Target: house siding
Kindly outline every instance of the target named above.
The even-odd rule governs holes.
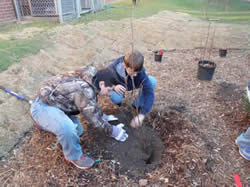
[[[4,23],[8,23],[11,22],[16,21],[16,16],[14,6],[12,0],[0,0],[0,24]]]

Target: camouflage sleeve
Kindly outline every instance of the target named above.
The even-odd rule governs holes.
[[[53,89],[52,86],[51,86],[49,81],[48,81],[44,83],[43,83],[38,91],[38,95],[43,102],[50,104],[52,104],[50,100],[50,94],[51,94]]]
[[[74,96],[74,100],[73,98],[75,105],[76,105],[83,116],[85,120],[87,120],[89,124],[91,124],[93,127],[98,129],[104,132],[106,135],[111,136],[112,132],[112,126],[106,121],[102,119],[102,113],[96,101],[96,97],[94,92],[92,88],[90,87],[84,89],[84,92],[77,92]]]

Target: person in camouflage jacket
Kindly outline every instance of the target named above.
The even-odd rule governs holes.
[[[58,140],[62,147],[64,154],[66,160],[72,163],[79,168],[84,169],[90,168],[94,165],[95,161],[89,157],[83,154],[80,144],[80,135],[82,135],[84,130],[79,120],[76,115],[81,114],[88,122],[92,126],[102,131],[108,136],[112,137],[119,141],[125,141],[128,136],[126,132],[123,128],[123,123],[116,126],[109,125],[108,121],[103,119],[103,115],[97,103],[97,93],[101,96],[108,95],[115,81],[111,75],[112,72],[108,69],[101,70],[96,72],[96,68],[89,66],[79,68],[75,71],[57,75],[44,82],[38,91],[38,95],[36,99],[32,104],[31,109],[31,116],[39,128],[51,132],[57,136]]]

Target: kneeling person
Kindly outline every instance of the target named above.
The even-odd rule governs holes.
[[[140,92],[138,97],[133,102],[132,107],[139,109],[139,114],[131,121],[130,125],[135,128],[141,126],[145,116],[152,108],[154,101],[154,89],[156,85],[156,80],[153,76],[148,76],[144,67],[143,68],[144,61],[144,57],[139,51],[135,50],[135,51],[119,58],[114,61],[108,68],[112,69],[114,78],[116,79],[116,84],[113,91],[110,92],[110,98],[113,103],[120,105],[124,97],[125,91],[130,91],[134,89],[143,88]]]
[[[103,119],[101,111],[97,103],[97,94],[104,96],[109,94],[112,89],[113,79],[109,70],[102,70],[96,73],[96,68],[89,66],[87,67],[82,67],[75,71],[57,75],[44,82],[38,91],[38,95],[31,107],[31,114],[33,119],[39,128],[50,132],[56,135],[58,140],[62,147],[65,159],[73,164],[77,167],[83,169],[88,169],[94,165],[95,161],[89,157],[83,154],[80,142],[80,136],[83,134],[84,130],[79,120],[76,115],[81,114],[88,122],[92,126],[104,132],[108,136],[112,137],[119,141],[125,141],[128,136],[122,125],[114,126],[110,125],[107,121]]]

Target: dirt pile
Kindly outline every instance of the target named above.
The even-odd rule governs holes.
[[[126,128],[125,128],[129,135],[129,139],[124,143],[120,144],[113,140],[109,140],[106,145],[107,149],[113,154],[115,159],[117,159],[120,164],[119,171],[121,174],[125,174],[131,177],[135,177],[144,176],[145,172],[149,172],[156,168],[160,165],[161,159],[161,155],[164,148],[161,140],[159,136],[150,126],[145,123],[143,124],[144,126],[138,129],[133,129],[129,127],[129,124],[132,119],[133,115],[131,112],[132,110],[127,111],[123,109],[115,112],[117,117],[119,118],[119,122],[126,124]],[[133,114],[136,114],[135,110]]]

